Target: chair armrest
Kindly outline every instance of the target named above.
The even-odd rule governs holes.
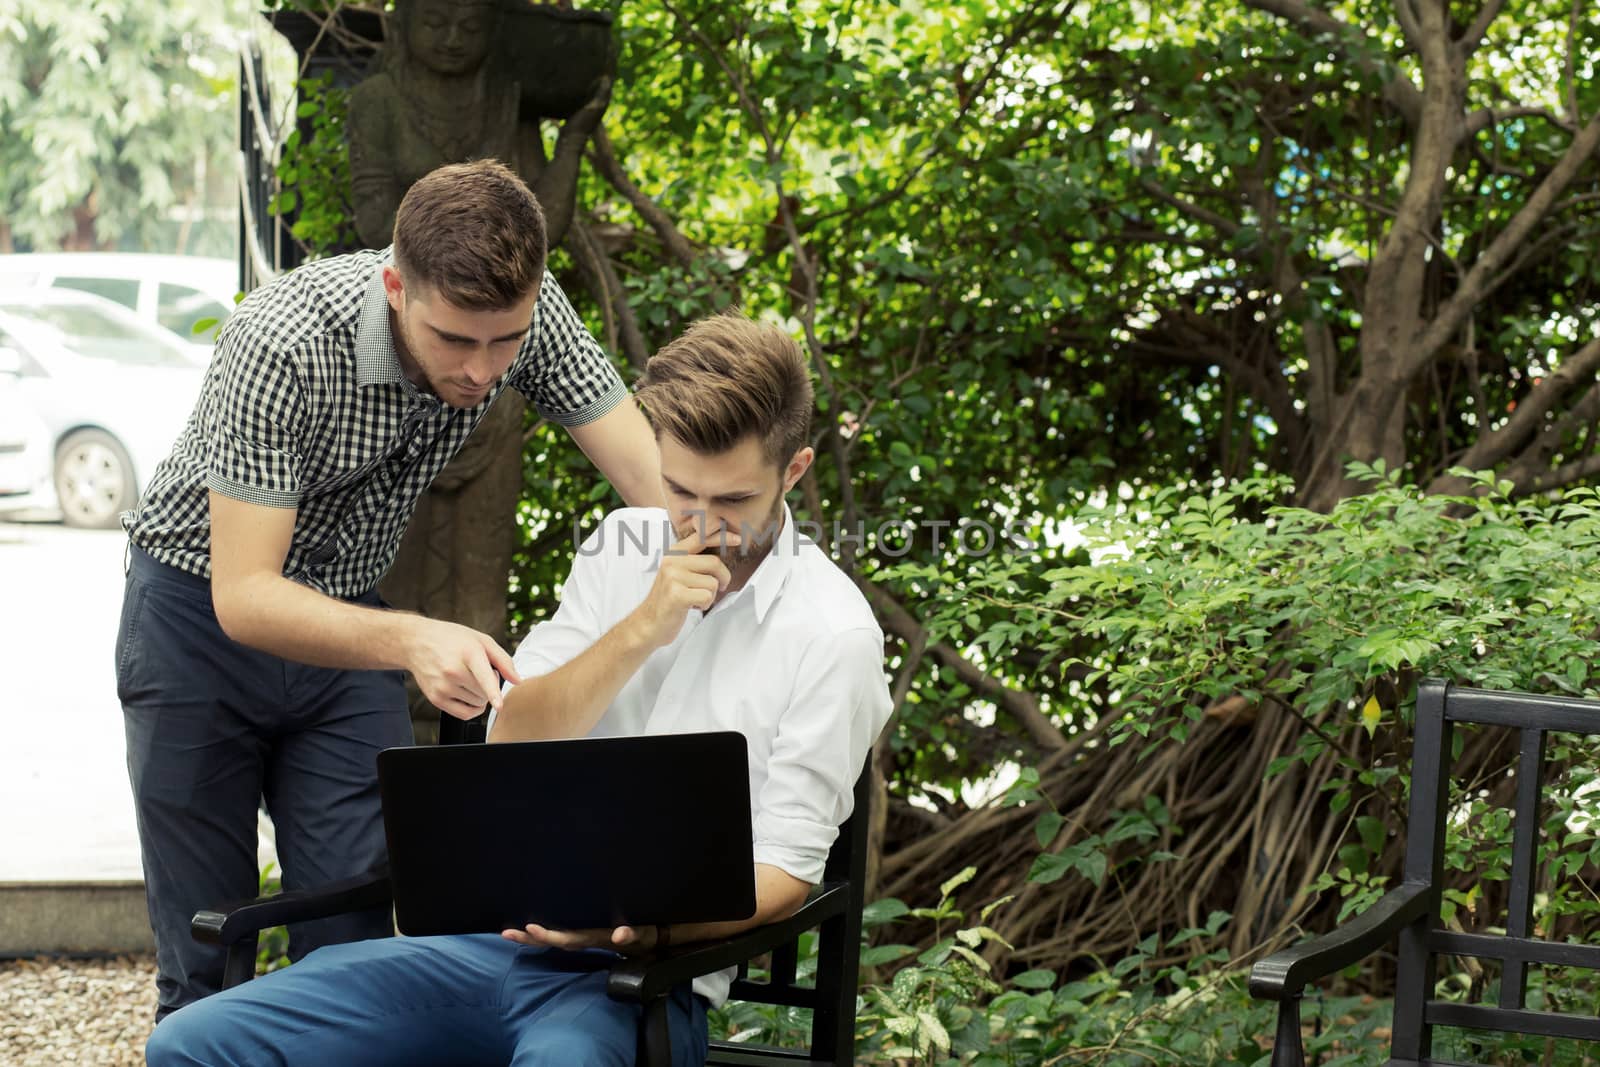
[[[387,867],[310,890],[296,890],[223,905],[217,909],[197,911],[191,922],[191,933],[194,940],[228,946],[267,928],[392,905],[392,894]]]
[[[725,939],[672,946],[662,953],[622,959],[610,969],[607,993],[612,999],[638,1003],[646,1003],[665,994],[680,983],[743,963],[756,956],[773,950],[827,920],[843,913],[849,903],[848,885],[844,883],[826,883],[811,891],[805,904],[788,918],[754,928]]]
[[[1385,895],[1357,918],[1325,934],[1273,954],[1257,962],[1251,970],[1249,988],[1251,995],[1258,999],[1282,1001],[1299,995],[1302,989],[1313,980],[1324,977],[1364,958],[1395,936],[1401,929],[1425,914],[1433,902],[1432,887],[1424,882],[1406,882]]]

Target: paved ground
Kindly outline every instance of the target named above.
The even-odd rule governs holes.
[[[6,681],[7,706],[0,715],[0,825],[0,881],[87,881],[142,878],[125,758],[122,717],[115,690],[114,644],[121,606],[125,539],[120,531],[77,531],[56,523],[0,521],[0,674]]]
[[[0,881],[138,879],[141,873],[124,757],[122,718],[115,691],[113,651],[121,599],[124,536],[118,531],[78,531],[52,523],[0,523],[0,670],[7,682],[4,740],[0,745],[0,822],[6,824],[0,853]]]
[[[109,1067],[137,1067],[144,1064],[143,1047],[152,1027],[151,1017],[155,1004],[155,964],[152,955],[104,960],[55,959],[0,961],[0,1063],[10,1067],[59,1067],[64,1064],[94,1064]]]

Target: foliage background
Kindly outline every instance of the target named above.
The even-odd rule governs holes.
[[[250,0],[178,0],[136,3],[3,0],[0,4],[0,252],[65,250],[153,250],[229,257],[237,250],[236,185],[237,42],[254,24]]]

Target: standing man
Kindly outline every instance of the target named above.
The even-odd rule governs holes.
[[[256,811],[263,795],[276,826],[285,889],[311,887],[363,872],[385,857],[374,758],[381,748],[412,743],[403,674],[442,712],[467,719],[500,702],[500,678],[519,680],[511,658],[489,637],[461,625],[385,609],[373,590],[391,563],[416,501],[505,388],[516,388],[549,420],[562,424],[630,505],[660,504],[659,460],[653,435],[616,372],[545,270],[546,240],[542,211],[528,188],[499,162],[444,166],[414,183],[397,211],[392,248],[331,258],[303,266],[258,290],[242,303],[222,333],[195,410],[126,523],[132,554],[115,654],[148,901],[158,949],[158,1018],[219,988],[225,954],[189,938],[189,921],[198,908],[256,893]],[[382,910],[291,929],[292,958],[321,945],[390,934],[389,914]]]

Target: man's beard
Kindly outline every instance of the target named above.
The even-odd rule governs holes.
[[[392,317],[397,335],[395,340],[402,353],[416,368],[418,379],[413,381],[418,390],[426,395],[438,397],[438,393],[426,369],[417,356],[417,347],[413,344],[411,331],[404,315],[397,313]]]
[[[784,512],[782,486],[765,518],[753,528],[746,526],[737,531],[741,539],[741,545],[731,548],[718,548],[718,554],[731,570],[742,565],[752,568],[763,559],[780,534],[780,525]]]

